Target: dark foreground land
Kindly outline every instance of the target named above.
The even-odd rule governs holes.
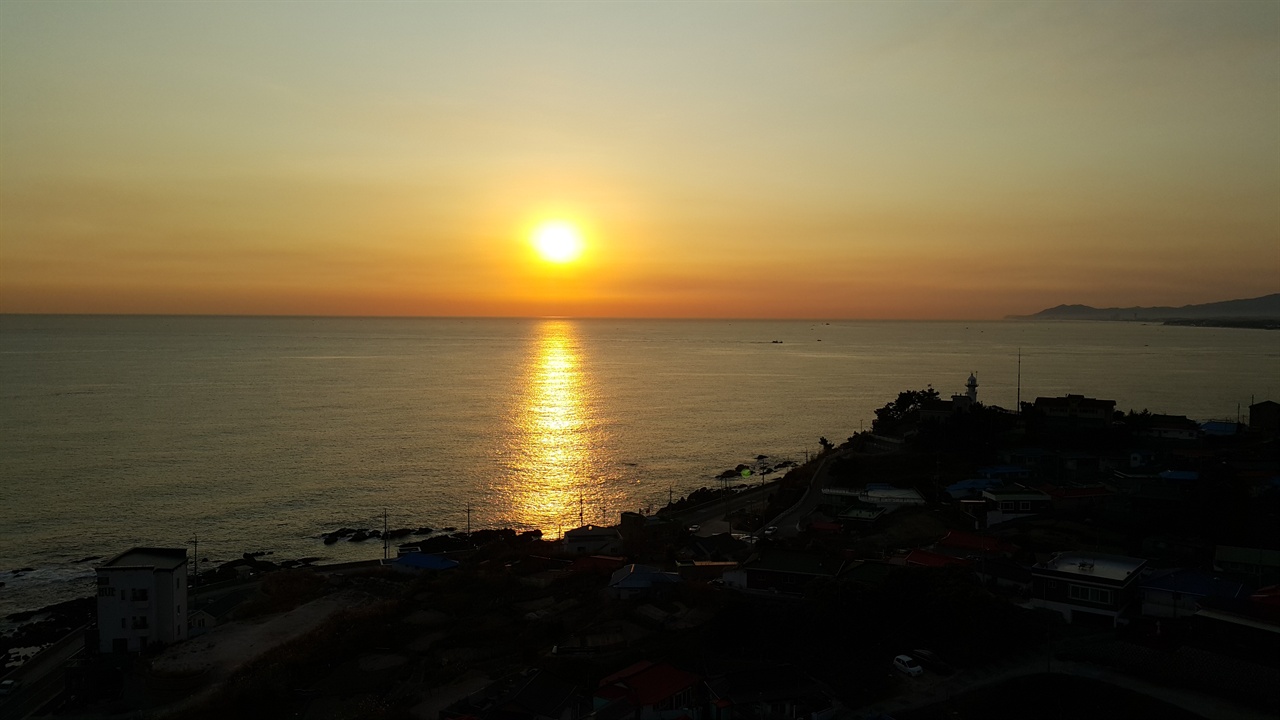
[[[1280,594],[1269,587],[1280,581],[1280,428],[1231,426],[1231,435],[1206,435],[1187,419],[1133,411],[1100,417],[1094,426],[1061,422],[1028,406],[1017,414],[977,405],[954,409],[931,390],[904,393],[878,413],[874,433],[860,433],[839,446],[822,438],[823,454],[767,485],[703,490],[649,517],[627,512],[614,528],[583,527],[554,542],[535,534],[493,530],[422,540],[418,566],[275,564],[250,556],[216,574],[221,583],[194,589],[190,603],[209,619],[188,641],[146,652],[81,657],[44,680],[48,699],[28,687],[0,702],[0,717],[26,717],[29,710],[62,717],[303,718],[310,720],[858,720],[862,718],[1266,718],[1280,706]],[[1032,578],[1063,552],[1091,553],[1140,568],[1102,604],[1087,594],[1062,615]],[[921,674],[909,676],[892,665],[900,653],[928,659]],[[1168,577],[1200,579],[1164,593],[1157,582]],[[1085,407],[1097,400],[1058,398]]]
[[[951,701],[918,710],[902,712],[894,716],[898,720],[1024,720],[1029,717],[1044,720],[1073,720],[1079,718],[1159,718],[1163,720],[1204,720],[1202,716],[1165,702],[1109,684],[1090,679],[1056,674],[1042,674],[1022,677],[997,686],[987,687],[958,697]]]

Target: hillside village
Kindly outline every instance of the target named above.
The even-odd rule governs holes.
[[[554,538],[502,529],[438,534],[343,528],[325,542],[350,541],[358,532],[389,543],[394,559],[334,566],[307,559],[277,564],[252,555],[195,579],[186,549],[133,548],[99,565],[94,627],[47,650],[71,658],[40,674],[40,655],[8,676],[3,716],[224,718],[228,716],[456,720],[727,720],[1037,716],[1046,701],[1075,714],[1182,717],[1269,716],[1280,702],[1280,403],[1265,401],[1250,406],[1247,423],[1199,423],[1184,417],[1120,410],[1114,401],[1077,395],[1037,398],[1012,412],[980,403],[973,376],[962,391],[945,399],[933,388],[902,393],[878,411],[871,430],[833,443],[774,482],[729,485],[742,468],[726,472],[723,487],[703,489],[649,515],[623,512],[615,526],[583,525]]]

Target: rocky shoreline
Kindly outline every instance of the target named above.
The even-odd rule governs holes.
[[[10,613],[4,619],[16,625],[0,635],[0,654],[4,659],[5,671],[20,666],[44,648],[58,641],[77,629],[93,623],[96,615],[96,597],[88,596],[51,604],[37,609]],[[476,530],[469,533],[453,527],[396,528],[385,532],[372,528],[343,526],[316,536],[326,547],[340,542],[363,543],[373,540],[394,541],[396,553],[407,550],[438,554],[470,550],[497,541],[539,541],[543,535],[541,530],[520,531],[509,528]],[[277,571],[301,568],[323,568],[324,556],[314,556],[277,560],[272,549],[243,553],[240,558],[219,562],[213,569],[204,569],[212,561],[206,557],[198,558],[199,573],[192,583],[197,587],[239,580]],[[740,464],[717,475],[719,480],[757,478],[795,467],[796,461],[767,462],[769,456],[759,455],[753,464]],[[657,512],[675,512],[711,501],[746,488],[746,483],[716,488],[702,487],[669,503]],[[106,557],[98,555],[72,560],[72,564],[92,563]],[[20,568],[12,571],[13,575],[32,572],[34,568]]]

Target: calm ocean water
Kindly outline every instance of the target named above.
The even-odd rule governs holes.
[[[959,392],[970,371],[979,379],[981,401],[1013,408],[1021,347],[1022,399],[1073,392],[1116,400],[1119,407],[1231,420],[1254,397],[1280,399],[1280,332],[1115,323],[711,321],[0,316],[0,582],[0,614],[89,593],[92,565],[71,562],[140,545],[182,546],[198,533],[201,557],[226,561],[247,551],[273,550],[278,557],[372,558],[381,556],[381,543],[322,545],[320,534],[341,526],[380,527],[384,508],[393,527],[464,526],[470,504],[473,527],[539,527],[550,535],[579,522],[614,521],[621,510],[658,506],[761,454],[796,460],[817,449],[819,435],[839,442],[857,430],[900,390],[932,384],[945,395]]]

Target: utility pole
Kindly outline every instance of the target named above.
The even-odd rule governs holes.
[[[389,545],[388,522],[387,508],[384,508],[384,526],[382,535],[384,550],[384,560],[389,559]]]
[[[467,523],[466,521],[467,533],[469,537],[471,533],[471,519],[472,507],[469,503],[466,507]]]
[[[1021,414],[1020,388],[1021,390],[1020,379],[1021,355],[1021,347],[1018,348],[1017,363],[1017,395],[1015,411]]]
[[[199,582],[199,562],[198,539],[198,533],[196,533],[191,541],[194,545],[194,554],[193,561],[195,573],[194,582],[190,584],[196,588],[198,588]],[[193,591],[193,597],[196,592]]]

